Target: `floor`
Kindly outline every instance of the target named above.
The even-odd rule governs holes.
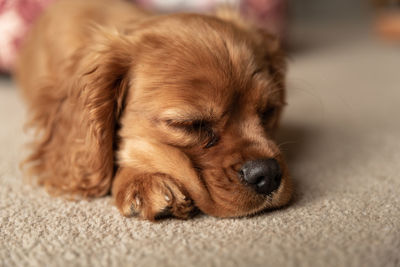
[[[18,163],[26,151],[23,146],[26,136],[21,132],[25,113],[14,84],[5,76],[0,81],[0,266],[127,266],[378,266],[400,266],[400,47],[379,41],[362,25],[338,25],[298,28],[294,34],[294,44],[297,49],[289,57],[288,104],[279,136],[281,147],[285,151],[296,188],[295,198],[289,207],[250,218],[234,219],[218,219],[203,215],[188,221],[170,219],[157,223],[122,218],[108,197],[91,201],[71,202],[48,196],[41,188],[34,188],[24,182],[18,168]]]

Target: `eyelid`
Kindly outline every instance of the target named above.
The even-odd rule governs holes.
[[[256,69],[251,75],[253,77],[258,74],[264,71],[264,69],[260,67],[261,68]]]
[[[203,129],[201,128],[208,129],[211,127],[212,122],[207,120],[201,119],[194,119],[180,120],[176,120],[168,119],[164,121],[167,125],[171,127],[183,129],[187,131],[198,131]]]
[[[169,126],[185,131],[189,134],[197,133],[199,138],[201,138],[201,142],[206,141],[203,148],[207,149],[213,147],[219,142],[220,138],[214,131],[212,127],[212,122],[207,120],[196,119],[192,120],[177,120],[167,119],[163,121]]]
[[[273,109],[282,108],[287,105],[287,102],[283,101],[278,101],[280,102],[270,103],[269,103],[264,106],[263,106],[260,108],[259,109],[260,112],[263,112],[267,110]]]
[[[202,121],[201,119],[187,119],[183,120],[177,119],[167,119],[163,120],[169,125],[174,126],[192,125],[194,123]]]
[[[209,140],[205,146],[203,147],[206,148],[210,148],[214,146],[219,142],[220,138],[218,135],[216,135],[214,131],[212,131],[209,133],[210,137],[209,135]]]
[[[166,122],[179,123],[183,122],[184,123],[192,121],[206,119],[207,115],[202,113],[202,112],[190,109],[189,108],[181,110],[182,109],[177,109],[171,108],[173,109],[167,109],[157,116],[159,120]]]

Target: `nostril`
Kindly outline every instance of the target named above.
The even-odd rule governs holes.
[[[257,187],[261,188],[261,187],[265,186],[265,185],[267,181],[268,180],[264,178],[266,177],[259,177],[259,182],[257,183]]]
[[[279,164],[275,159],[261,159],[249,161],[244,164],[239,172],[240,177],[248,184],[254,188],[257,193],[264,194],[268,194],[272,192],[278,188],[281,182],[281,176],[282,176]]]
[[[282,175],[280,171],[279,170],[279,174],[278,172],[274,179],[275,183],[279,185],[281,182]]]

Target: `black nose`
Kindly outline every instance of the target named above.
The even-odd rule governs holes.
[[[282,173],[280,167],[278,163],[275,159],[259,159],[246,162],[242,167],[239,173],[242,179],[255,189],[256,192],[260,194],[268,194],[272,192],[278,188],[281,182]]]

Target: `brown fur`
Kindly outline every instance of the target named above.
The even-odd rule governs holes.
[[[220,12],[214,16],[183,14],[156,16],[144,12],[125,2],[64,0],[56,3],[38,21],[21,51],[16,74],[32,116],[29,124],[38,131],[32,154],[27,161],[33,174],[53,193],[76,194],[88,197],[99,197],[111,191],[122,214],[128,216],[138,212],[142,218],[153,219],[161,213],[169,212],[179,218],[188,218],[196,206],[205,213],[220,217],[244,216],[267,208],[282,206],[290,200],[291,186],[285,163],[277,146],[272,139],[284,102],[284,76],[285,66],[282,53],[273,37],[254,28],[232,12]],[[283,176],[281,186],[269,196],[259,195],[239,181],[237,172],[246,160],[275,157],[281,165]]]

